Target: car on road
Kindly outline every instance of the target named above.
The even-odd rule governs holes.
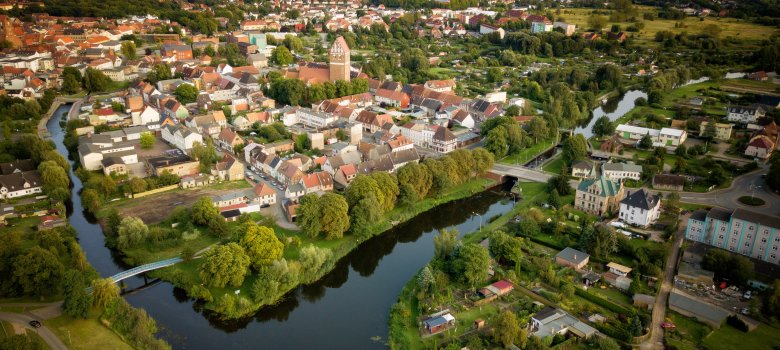
[[[666,329],[675,329],[676,327],[673,323],[669,322],[664,322],[661,324],[661,328]]]
[[[42,325],[39,321],[35,320],[33,320],[29,322],[29,325],[34,328],[40,328]]]

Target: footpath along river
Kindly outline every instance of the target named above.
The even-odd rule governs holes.
[[[389,311],[403,285],[433,257],[433,238],[440,229],[454,227],[462,234],[476,230],[492,217],[505,213],[512,208],[512,202],[501,188],[496,188],[468,198],[442,205],[363,243],[339,262],[333,271],[314,284],[300,287],[288,294],[278,305],[262,308],[252,317],[224,322],[203,309],[201,304],[187,297],[185,292],[162,280],[145,287],[143,277],[136,277],[125,280],[130,290],[137,289],[124,297],[133,305],[144,309],[156,319],[161,331],[160,335],[176,349],[302,349],[386,349],[387,323]],[[129,268],[105,245],[102,229],[88,213],[84,212],[79,195],[83,184],[71,173],[74,184],[69,211],[69,221],[79,233],[79,241],[91,264],[105,277]],[[59,153],[68,155],[63,143],[64,132],[59,123],[62,113],[68,111],[71,105],[62,105],[46,125]]]

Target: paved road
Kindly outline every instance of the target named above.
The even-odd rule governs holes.
[[[664,333],[660,325],[664,322],[669,294],[672,287],[682,243],[684,238],[684,234],[689,215],[681,217],[682,222],[678,230],[674,236],[672,249],[669,255],[665,266],[662,284],[659,292],[656,298],[652,313],[651,332],[651,337],[641,344],[640,349],[645,350],[664,350],[663,337]]]
[[[733,180],[732,185],[728,188],[705,193],[680,192],[680,201],[692,203],[719,206],[731,209],[741,208],[769,215],[780,215],[780,196],[770,191],[761,176],[766,173],[766,169],[760,169],[739,177]],[[749,206],[739,203],[738,198],[752,195],[765,201],[765,205],[757,207]]]
[[[20,325],[26,328],[35,331],[48,345],[53,350],[67,350],[67,348],[63,342],[52,332],[45,326],[41,326],[40,328],[34,328],[29,325],[30,321],[34,320],[34,318],[25,314],[0,312],[0,320],[9,321]]]

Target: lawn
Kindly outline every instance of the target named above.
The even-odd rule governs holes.
[[[556,174],[560,174],[562,169],[565,164],[564,158],[560,156],[556,156],[553,160],[547,162],[543,167],[544,171]]]
[[[724,325],[719,329],[714,331],[704,339],[704,344],[711,350],[741,349],[760,350],[770,350],[780,346],[780,330],[765,324],[760,324],[756,329],[749,333],[745,333],[728,325]]]
[[[668,340],[673,339],[674,343],[682,345],[681,349],[697,349],[702,340],[711,332],[710,327],[704,324],[687,317],[685,317],[673,311],[669,311],[666,317],[666,321],[672,322],[676,326],[675,330],[666,332],[664,337]]]
[[[689,16],[682,20],[672,20],[656,19],[651,21],[641,20],[646,25],[639,33],[627,33],[635,36],[639,42],[655,45],[655,35],[660,31],[668,31],[678,34],[684,32],[691,34],[702,33],[706,25],[715,24],[721,29],[720,38],[732,37],[740,39],[741,46],[754,46],[770,36],[778,30],[772,27],[755,24],[747,21],[734,18],[727,18],[707,17],[702,19],[694,16]],[[589,30],[588,19],[594,9],[576,8],[563,10],[556,21],[563,21],[577,25],[578,30]],[[642,18],[643,13],[649,12],[657,13],[657,9],[653,7],[638,6],[639,11],[638,18]],[[613,24],[618,24],[624,30],[633,24],[628,22],[609,22],[604,29],[608,30]],[[678,22],[683,22],[684,27],[674,26]]]
[[[521,165],[533,159],[554,145],[557,140],[551,139],[545,139],[538,142],[533,145],[513,154],[507,156],[501,159],[500,162],[506,164],[517,165]]]
[[[124,342],[121,337],[100,323],[97,318],[97,316],[94,311],[90,318],[86,319],[75,319],[65,315],[59,317],[54,319],[44,321],[44,324],[52,330],[65,344],[68,348],[76,350],[79,349],[107,349],[130,350],[134,348]]]

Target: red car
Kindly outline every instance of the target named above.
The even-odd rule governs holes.
[[[676,327],[673,323],[669,322],[665,322],[661,324],[661,328],[666,329],[675,329]]]

